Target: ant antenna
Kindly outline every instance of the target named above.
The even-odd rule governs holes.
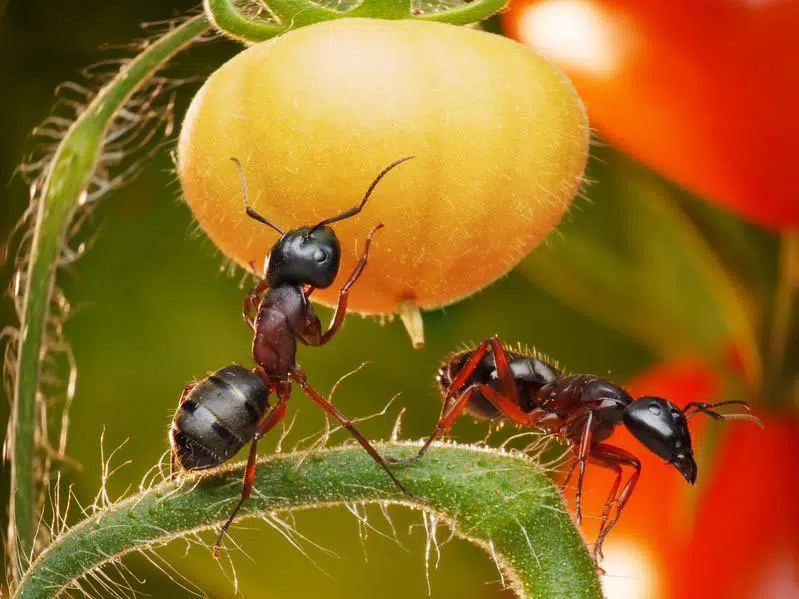
[[[397,160],[388,166],[377,176],[368,189],[360,204],[336,216],[323,220],[312,228],[312,230],[349,218],[359,213],[365,205],[371,194],[381,179],[391,170],[402,163],[416,157],[412,155]]]
[[[721,414],[711,409],[721,406],[728,405],[743,405],[749,411],[749,406],[747,402],[740,400],[730,400],[711,404],[700,402],[692,402],[686,405],[682,411],[687,419],[699,413],[704,413],[716,420],[741,420],[753,422],[761,428],[764,428],[762,421],[754,415],[737,413],[731,414]],[[689,412],[692,408],[694,410]]]
[[[284,231],[270,221],[253,210],[248,203],[248,197],[245,173],[239,160],[234,157],[229,158],[236,164],[239,170],[243,195],[244,204],[246,213],[249,217],[272,228],[282,235],[284,235]]]

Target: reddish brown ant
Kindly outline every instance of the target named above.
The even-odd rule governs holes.
[[[587,461],[611,470],[617,475],[602,512],[600,531],[594,547],[594,560],[602,559],[602,543],[619,518],[634,489],[641,471],[640,461],[626,450],[602,442],[611,436],[616,426],[622,424],[650,451],[665,459],[679,471],[690,484],[694,484],[697,474],[687,420],[700,412],[719,420],[749,420],[763,427],[761,421],[750,414],[720,414],[712,409],[725,405],[737,404],[749,407],[745,401],[726,401],[713,404],[691,402],[681,409],[666,399],[653,396],[643,396],[635,400],[622,388],[600,377],[589,375],[564,375],[555,367],[537,356],[504,347],[497,337],[491,337],[475,349],[455,353],[440,368],[437,378],[443,397],[441,416],[434,431],[416,455],[403,461],[389,460],[395,463],[412,461],[425,455],[433,441],[448,431],[462,410],[480,419],[511,421],[519,425],[542,428],[568,441],[577,457],[565,482],[564,487],[579,464],[579,473],[576,497],[576,517],[578,525],[582,518],[581,498]],[[622,488],[622,466],[632,466],[633,472]],[[610,513],[615,500],[616,510],[611,520]]]
[[[328,288],[337,276],[340,264],[340,243],[330,224],[358,215],[378,183],[390,170],[413,157],[409,156],[393,162],[377,176],[358,205],[342,213],[313,225],[286,232],[253,210],[248,203],[245,174],[238,160],[232,159],[239,166],[246,214],[251,218],[272,228],[281,235],[266,258],[263,278],[244,299],[243,317],[254,333],[253,357],[257,367],[251,371],[236,365],[221,369],[200,382],[187,385],[182,394],[171,426],[172,469],[197,470],[216,466],[230,459],[250,440],[251,444],[243,481],[240,500],[219,533],[212,553],[217,556],[222,539],[241,507],[251,494],[255,476],[257,443],[268,431],[284,418],[293,382],[298,383],[308,396],[347,429],[404,493],[414,497],[398,480],[372,445],[339,410],[308,384],[304,370],[296,363],[297,342],[311,346],[327,344],[341,328],[346,313],[349,290],[357,282],[366,265],[372,236],[384,225],[377,224],[367,236],[363,255],[339,293],[338,303],[328,330],[323,333],[320,321],[308,298],[315,288]],[[277,394],[277,402],[267,416],[268,396]]]

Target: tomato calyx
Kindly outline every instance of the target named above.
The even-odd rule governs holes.
[[[484,20],[502,10],[509,0],[465,0],[459,4],[431,3],[423,10],[409,0],[365,0],[353,8],[345,10],[336,10],[305,0],[270,0],[262,2],[266,9],[253,16],[243,13],[234,0],[205,0],[204,9],[209,19],[222,34],[247,44],[262,42],[294,29],[320,22],[342,18],[406,19],[434,21],[458,25],[464,25]]]

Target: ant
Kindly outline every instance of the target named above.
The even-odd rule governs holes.
[[[442,413],[434,431],[415,456],[404,460],[388,460],[394,463],[407,463],[424,456],[434,440],[448,431],[463,410],[479,419],[510,421],[522,426],[543,428],[569,442],[576,457],[563,486],[567,484],[578,464],[579,472],[576,499],[576,520],[579,525],[582,519],[581,500],[586,463],[590,462],[613,471],[616,477],[604,506],[599,533],[593,551],[595,561],[602,559],[602,542],[616,523],[632,494],[641,472],[640,460],[625,450],[603,442],[612,435],[616,426],[623,424],[648,450],[665,459],[693,486],[697,473],[687,421],[696,414],[703,413],[717,420],[748,420],[762,426],[760,419],[748,414],[719,414],[714,408],[734,403],[748,407],[745,401],[725,401],[714,404],[691,402],[681,409],[666,399],[654,396],[644,396],[634,399],[622,388],[600,377],[585,374],[565,375],[541,357],[505,347],[495,335],[473,349],[455,353],[440,368],[436,378],[443,396]],[[622,487],[623,466],[633,467],[633,473]],[[615,500],[616,510],[611,520],[610,513]]]
[[[329,328],[323,333],[320,321],[309,300],[314,289],[330,287],[337,276],[340,264],[340,242],[330,225],[360,213],[379,181],[392,169],[414,156],[407,156],[392,163],[377,176],[358,205],[312,226],[301,227],[286,232],[251,208],[248,198],[245,174],[239,160],[232,158],[239,170],[246,215],[281,234],[265,260],[263,280],[257,283],[245,298],[243,309],[244,320],[254,333],[252,351],[256,367],[251,371],[235,365],[222,368],[201,381],[187,385],[182,393],[170,431],[172,474],[178,470],[198,470],[214,467],[230,459],[250,440],[251,444],[243,480],[240,500],[219,533],[212,553],[217,558],[223,537],[253,489],[258,441],[285,416],[293,382],[297,383],[314,402],[346,428],[405,494],[414,497],[393,474],[384,460],[369,442],[336,407],[311,387],[302,368],[296,362],[297,342],[314,347],[327,344],[341,328],[347,309],[349,291],[361,275],[366,265],[372,236],[384,225],[378,224],[368,233],[362,257],[339,293],[337,306]],[[268,396],[277,394],[277,402],[267,416]]]

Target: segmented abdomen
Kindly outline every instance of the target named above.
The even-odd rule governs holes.
[[[240,366],[233,365],[218,370],[198,383],[188,394],[175,413],[170,434],[173,450],[181,467],[188,470],[204,469],[218,465],[233,457],[253,436],[258,422],[266,411],[268,391],[262,380],[252,372]]]

